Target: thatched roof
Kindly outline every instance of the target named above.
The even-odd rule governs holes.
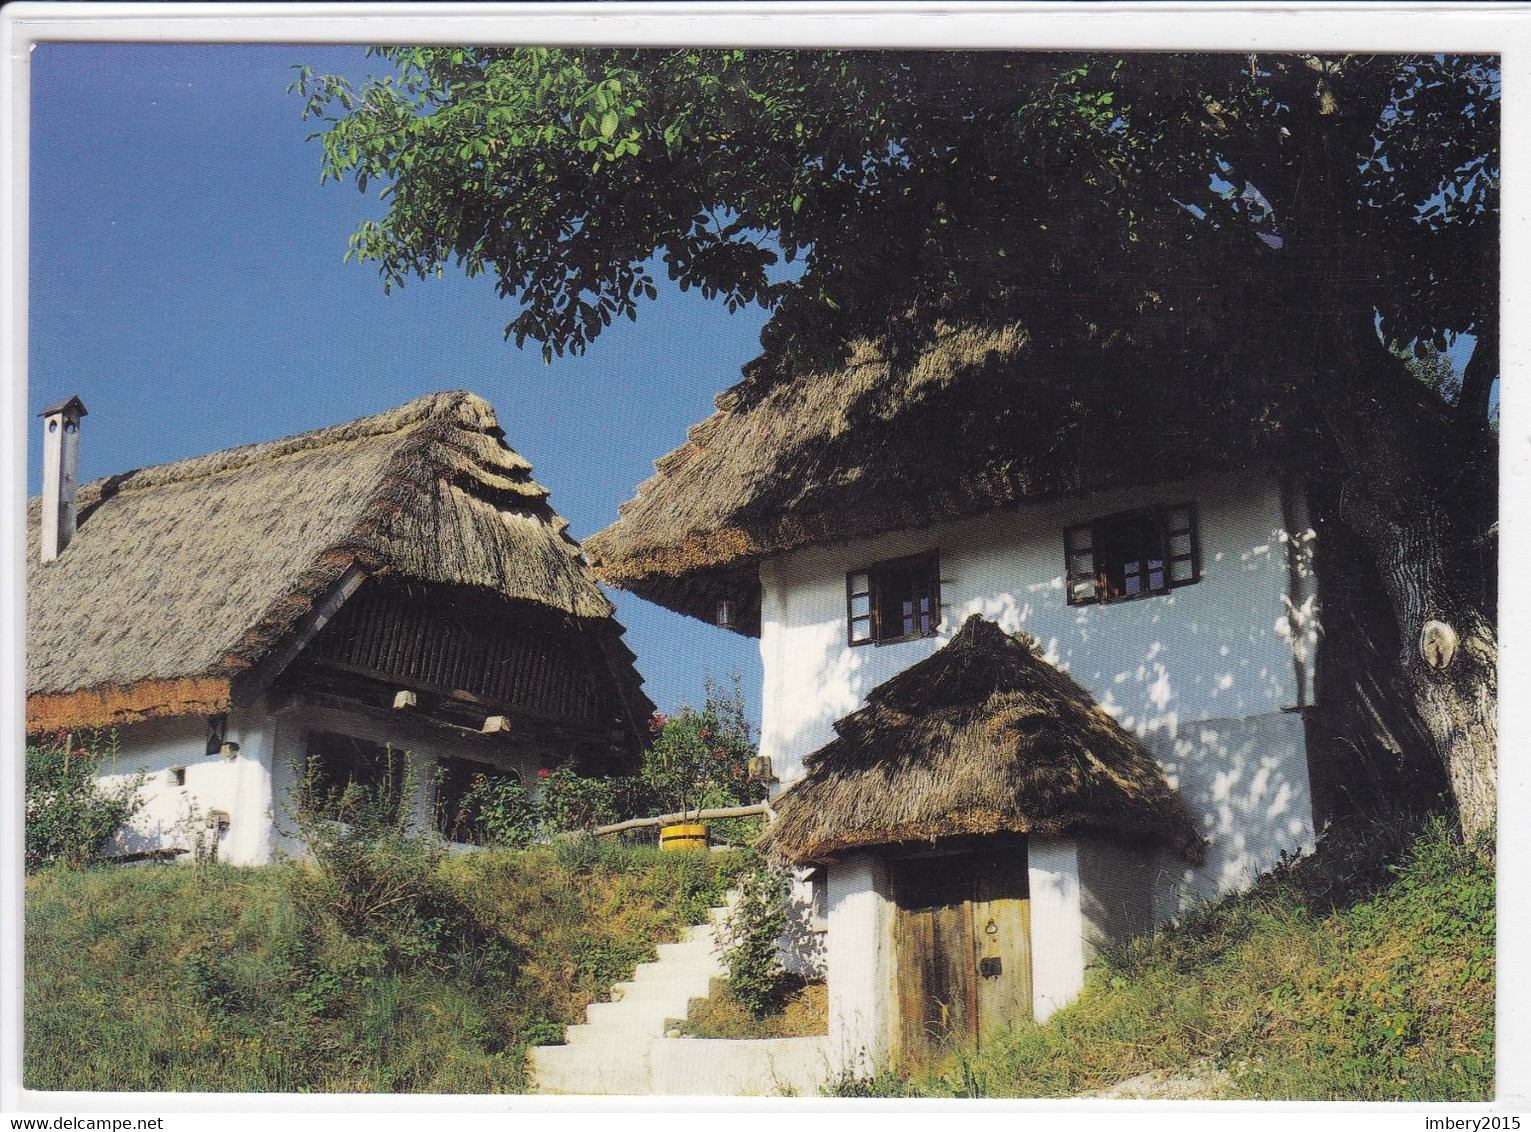
[[[745,612],[741,631],[758,634],[758,560],[807,545],[920,526],[1013,503],[1189,475],[1214,467],[1248,463],[1267,454],[1283,431],[1262,406],[1275,400],[1248,372],[1169,354],[1151,359],[1101,342],[1068,349],[1039,349],[1019,323],[940,326],[924,346],[900,354],[878,340],[857,341],[844,362],[796,371],[763,357],[746,369],[747,378],[716,398],[717,412],[689,430],[687,443],[656,462],[656,472],[621,509],[620,521],[584,542],[598,577],[672,609],[711,620],[717,598],[732,597]]]
[[[1188,808],[1163,777],[1151,754],[1097,705],[1079,684],[1040,658],[1025,638],[1008,636],[996,625],[974,614],[943,648],[870,692],[866,706],[834,724],[839,737],[806,758],[806,776],[776,800],[776,818],[760,843],[774,856],[792,863],[820,862],[848,850],[969,835],[1085,833],[1131,843],[1158,841],[1198,861],[1202,846]]]
[[[467,392],[428,395],[387,412],[321,430],[117,475],[81,486],[78,531],[57,561],[40,563],[37,542],[40,499],[28,505],[28,730],[124,722],[153,716],[224,710],[235,696],[239,679],[268,654],[342,577],[355,568],[401,580],[474,587],[508,601],[534,603],[575,619],[609,621],[613,611],[526,460],[506,445],[490,404]]]

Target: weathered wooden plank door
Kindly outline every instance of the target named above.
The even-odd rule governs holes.
[[[897,980],[899,1043],[902,1057],[912,1063],[930,1063],[953,1042],[975,1046],[1031,1018],[1031,974],[1028,899],[1024,850],[1006,852],[922,858],[897,862],[894,871],[896,909],[894,934]]]
[[[1032,1019],[1032,979],[1029,890],[1024,850],[1016,854],[993,854],[974,858],[974,900],[971,906],[974,931],[979,1026],[977,1035],[980,1045]]]

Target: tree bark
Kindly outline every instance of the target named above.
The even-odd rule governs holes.
[[[1422,401],[1412,400],[1408,377],[1390,371],[1395,362],[1376,344],[1352,339],[1349,349],[1336,349],[1334,356],[1350,362],[1359,380],[1321,383],[1315,391],[1321,413],[1335,442],[1343,484],[1339,517],[1370,551],[1394,616],[1400,642],[1397,670],[1449,780],[1464,834],[1470,839],[1494,827],[1497,804],[1497,629],[1470,561],[1471,534],[1444,500],[1440,481],[1468,457],[1448,441],[1454,433],[1444,415],[1432,415]],[[1422,630],[1432,621],[1451,627],[1457,643],[1449,658],[1436,651],[1432,665],[1422,645]]]
[[[1494,827],[1497,803],[1497,632],[1492,605],[1476,560],[1485,507],[1492,509],[1492,458],[1485,456],[1486,421],[1464,429],[1462,411],[1486,413],[1492,369],[1497,369],[1497,322],[1492,316],[1480,319],[1481,352],[1476,354],[1454,419],[1377,339],[1374,304],[1357,301],[1355,279],[1372,261],[1373,247],[1355,202],[1365,199],[1353,155],[1364,151],[1391,93],[1390,73],[1348,58],[1342,68],[1278,66],[1272,80],[1283,85],[1292,130],[1283,154],[1295,188],[1272,199],[1292,238],[1284,245],[1288,286],[1281,308],[1289,342],[1306,351],[1306,400],[1331,447],[1327,471],[1341,482],[1339,519],[1361,542],[1373,561],[1397,628],[1396,672],[1448,778],[1464,834],[1470,839]],[[1451,655],[1422,649],[1422,632],[1430,621],[1449,625],[1457,644]]]

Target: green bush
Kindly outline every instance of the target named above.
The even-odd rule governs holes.
[[[634,817],[752,804],[761,800],[765,791],[748,779],[748,763],[756,752],[746,714],[738,676],[727,691],[708,679],[702,709],[683,707],[673,715],[655,713],[650,722],[653,739],[636,776],[597,778],[580,776],[570,765],[542,771],[531,821],[541,836],[584,830]],[[748,841],[759,829],[756,819],[737,819],[721,824],[716,832],[725,840]]]
[[[457,804],[456,828],[444,831],[451,840],[513,848],[526,847],[538,833],[540,822],[538,809],[519,779],[509,774],[477,774]],[[444,776],[438,767],[437,779],[438,791]],[[438,826],[443,824],[438,814]]]
[[[754,866],[740,876],[738,900],[719,934],[731,993],[755,1018],[760,1018],[775,1006],[783,988],[783,971],[778,961],[777,942],[787,925],[790,876],[785,870],[758,860]]]
[[[334,929],[357,944],[356,970],[366,975],[393,975],[422,966],[440,970],[464,960],[485,969],[499,969],[511,961],[504,947],[482,930],[440,875],[446,847],[434,831],[414,832],[408,802],[416,790],[406,753],[399,754],[404,770],[373,786],[349,782],[339,799],[319,797],[305,787],[302,803],[296,814],[297,831],[313,866],[291,873],[298,905],[320,919],[316,930]]]
[[[633,816],[646,804],[641,782],[633,777],[581,777],[569,766],[548,771],[541,779],[541,787],[536,809],[538,827],[545,834],[585,830]]]
[[[25,817],[25,868],[30,872],[53,863],[77,869],[102,860],[102,850],[115,832],[138,811],[142,803],[138,795],[142,776],[111,788],[102,785],[94,778],[100,763],[118,755],[116,731],[105,734],[93,731],[80,746],[73,735],[62,732],[48,735],[26,749]]]

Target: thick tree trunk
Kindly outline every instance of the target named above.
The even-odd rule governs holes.
[[[1470,838],[1494,825],[1497,801],[1497,629],[1472,600],[1473,580],[1448,564],[1453,535],[1440,516],[1427,504],[1394,525],[1393,533],[1373,545],[1402,642],[1397,664],[1420,720],[1433,742],[1449,779],[1463,831]]]
[[[1322,383],[1314,392],[1341,462],[1336,470],[1343,478],[1340,518],[1370,551],[1394,616],[1400,642],[1397,668],[1450,783],[1464,834],[1471,838],[1494,827],[1497,802],[1497,630],[1472,563],[1472,533],[1444,501],[1451,493],[1442,486],[1471,456],[1453,448],[1448,420],[1415,399],[1406,378],[1387,371],[1392,362],[1377,345],[1353,339],[1332,354],[1353,364],[1361,380]]]

